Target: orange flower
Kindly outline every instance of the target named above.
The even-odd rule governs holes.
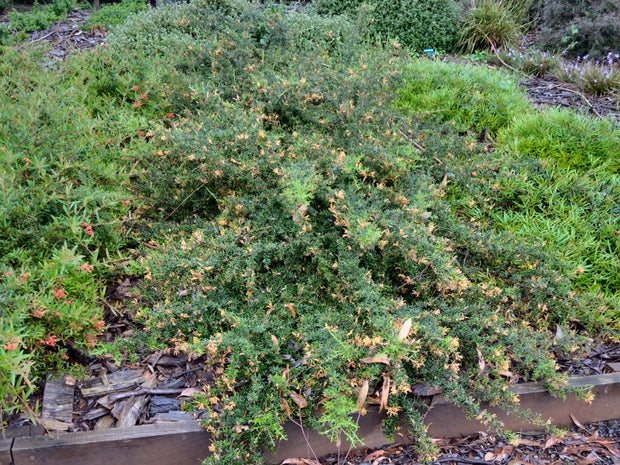
[[[85,272],[91,273],[93,271],[94,267],[90,265],[86,264],[83,264],[81,267],[81,269],[87,271]]]
[[[19,344],[19,340],[15,339],[10,340],[8,343],[3,345],[3,348],[8,351],[16,350],[18,348]]]

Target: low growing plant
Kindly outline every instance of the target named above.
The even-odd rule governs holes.
[[[620,68],[618,60],[619,55],[609,52],[604,61],[595,61],[586,56],[582,60],[581,56],[574,62],[565,61],[563,65],[555,68],[552,74],[558,79],[562,81],[574,84],[585,93],[595,95],[620,95]]]
[[[514,117],[531,108],[522,92],[518,91],[515,79],[510,74],[490,73],[483,68],[450,63],[435,63],[428,60],[417,60],[408,67],[410,83],[401,93],[399,104],[403,109],[444,125],[453,126],[457,131],[466,132],[471,130],[484,132],[488,130],[490,135],[496,134],[499,129],[508,125]]]

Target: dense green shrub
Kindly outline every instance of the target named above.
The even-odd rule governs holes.
[[[11,0],[0,0],[0,14],[4,12],[9,6],[11,4]]]
[[[616,53],[620,52],[620,0],[550,0],[538,3],[537,12],[539,20],[539,25],[537,29],[539,42],[551,50],[564,50],[569,55],[575,57],[589,54],[591,58],[601,60],[611,51]]]
[[[458,27],[458,4],[453,0],[400,0],[396,2],[389,0],[370,0],[366,3],[369,8],[362,14],[370,16],[369,30],[386,39],[391,37],[418,52],[430,47],[443,51],[451,51],[455,45]],[[362,0],[318,0],[315,4],[316,11],[322,14],[356,14],[363,3]]]

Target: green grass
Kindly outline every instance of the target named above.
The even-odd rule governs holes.
[[[340,433],[356,441],[357,427],[350,414],[365,403],[358,390],[367,383],[376,398],[390,378],[388,413],[405,415],[426,454],[433,453],[414,402],[407,394],[411,384],[424,382],[439,386],[470,413],[497,427],[501,426],[481,405],[485,400],[517,413],[518,405],[505,386],[515,378],[543,381],[561,395],[565,379],[556,373],[555,357],[583,349],[586,336],[606,338],[616,331],[614,268],[617,264],[617,176],[613,159],[617,129],[610,124],[539,114],[527,102],[511,75],[487,69],[416,60],[395,46],[369,47],[358,25],[343,18],[328,18],[235,2],[209,0],[136,14],[109,35],[109,47],[75,57],[54,71],[41,67],[42,52],[3,49],[0,147],[2,151],[0,255],[1,304],[0,389],[3,405],[18,409],[43,373],[62,364],[67,344],[130,361],[164,347],[207,356],[219,374],[195,405],[209,411],[215,450],[210,463],[261,463],[263,450],[283,436],[283,422],[296,417],[335,440]],[[92,347],[104,310],[96,303],[107,281],[130,275],[145,279],[126,304],[142,328],[133,337]],[[590,139],[591,156],[581,157],[577,142],[562,134],[561,126],[569,123]],[[541,145],[527,143],[530,133],[540,136]],[[553,338],[560,325],[566,338]]]

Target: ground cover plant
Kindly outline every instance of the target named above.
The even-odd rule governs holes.
[[[412,383],[425,382],[440,387],[453,400],[491,426],[501,426],[479,403],[486,400],[539,422],[531,413],[521,411],[506,386],[520,379],[543,381],[561,396],[565,386],[553,359],[585,345],[583,327],[602,338],[614,333],[616,292],[612,271],[617,267],[617,168],[613,161],[616,126],[566,118],[591,136],[596,152],[588,159],[557,128],[564,114],[548,119],[544,149],[534,152],[525,136],[542,126],[511,75],[491,70],[411,58],[398,41],[367,45],[362,27],[347,18],[288,12],[282,7],[210,0],[139,13],[109,35],[109,47],[72,59],[55,71],[39,67],[41,53],[3,49],[2,79],[8,92],[0,142],[3,153],[1,255],[2,305],[0,360],[3,405],[19,405],[36,377],[61,361],[70,346],[127,360],[164,348],[206,356],[218,375],[195,403],[211,413],[206,427],[214,434],[212,463],[261,463],[263,449],[283,436],[282,424],[289,418],[320,430],[335,441],[342,435],[356,441],[355,411],[364,412],[368,398],[377,397],[393,423],[403,414],[428,455],[433,453],[421,420],[425,408],[408,395]],[[90,347],[101,325],[101,307],[96,304],[104,282],[121,274],[144,278],[127,305],[142,327],[132,338]],[[544,247],[514,221],[501,223],[495,215],[537,212],[555,201],[546,218],[556,220],[570,210],[565,198],[580,200],[570,227],[583,226],[589,247],[549,237]],[[509,184],[510,169],[528,178],[549,165],[558,187],[545,206],[520,206],[532,189]],[[576,174],[585,178],[577,192],[567,191]],[[496,138],[499,150],[492,150],[488,137]],[[586,208],[583,204],[592,197],[600,201]],[[566,156],[554,160],[558,146]]]

